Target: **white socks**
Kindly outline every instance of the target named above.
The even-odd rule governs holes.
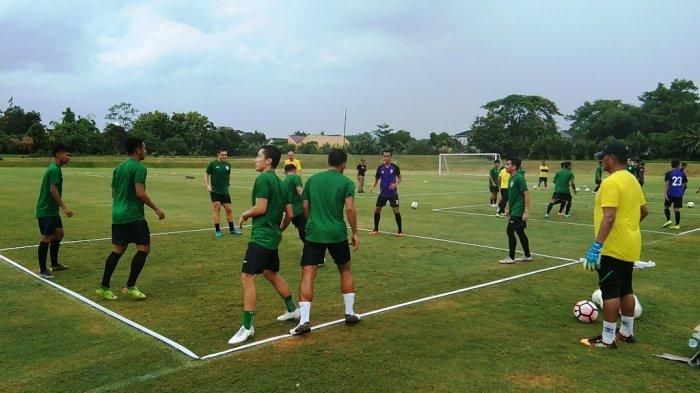
[[[621,318],[620,334],[621,334],[626,337],[629,337],[633,335],[633,333],[634,317],[624,316],[624,314]]]
[[[300,320],[299,324],[303,324],[310,321],[311,302],[304,302],[300,301],[299,303],[300,315]]]
[[[354,307],[355,293],[346,293],[348,294],[343,294],[343,297],[345,309],[345,314],[348,315],[354,315]]]
[[[612,344],[615,340],[615,338],[616,322],[611,322],[603,321],[602,341],[607,344]]]

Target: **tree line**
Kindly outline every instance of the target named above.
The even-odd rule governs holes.
[[[639,97],[640,105],[625,104],[620,100],[599,99],[593,102],[586,102],[565,118],[570,122],[569,138],[562,137],[555,118],[562,115],[554,102],[541,96],[512,95],[486,103],[483,107],[486,113],[476,118],[468,129],[469,144],[463,145],[446,132],[431,132],[428,139],[415,139],[408,130],[394,130],[389,124],[379,124],[376,129],[347,136],[349,143],[346,147],[350,154],[378,154],[387,147],[399,154],[427,155],[454,152],[498,152],[505,156],[519,156],[525,158],[586,159],[613,139],[622,140],[630,146],[633,156],[645,159],[665,158],[700,159],[700,105],[697,88],[692,81],[676,79],[668,87],[660,82],[653,91],[643,92]],[[43,125],[39,111],[26,111],[11,101],[0,117],[0,153],[41,155],[49,152],[54,143],[65,143],[75,154],[120,154],[127,135],[144,138],[151,153],[165,155],[213,155],[218,147],[227,147],[231,155],[254,156],[260,146],[270,139],[261,131],[245,132],[226,126],[217,126],[204,115],[195,111],[170,114],[158,111],[141,113],[129,103],[122,102],[109,108],[105,117],[106,126],[100,131],[92,115],[81,116],[66,108],[61,119]],[[325,154],[331,149],[330,145],[319,146],[314,142],[293,146],[284,139],[272,139],[283,150],[293,150],[303,154]],[[293,134],[302,135],[307,133],[297,129]]]

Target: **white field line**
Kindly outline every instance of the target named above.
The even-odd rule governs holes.
[[[172,347],[180,351],[186,355],[194,359],[199,359],[199,356],[184,346],[125,317],[73,291],[55,283],[50,280],[43,279],[38,275],[20,264],[0,254],[0,259],[23,272],[51,286],[108,315],[144,333],[161,341],[167,345]]]
[[[449,192],[427,193],[403,194],[399,193],[399,198],[417,196],[422,196],[443,195],[462,194],[485,193],[482,191],[466,191],[462,192]],[[376,198],[380,193],[371,193],[367,192],[368,195],[363,196],[355,195],[355,198],[365,199],[368,198]]]
[[[483,216],[487,217],[498,218],[497,216],[490,214],[483,213],[463,212],[442,209],[438,208],[435,208],[431,211],[437,212],[441,212],[454,214],[469,215]],[[539,221],[553,223],[558,224],[562,224],[580,226],[593,227],[593,224],[576,223],[570,222],[565,222],[553,220],[546,220],[529,218],[528,221]],[[643,232],[659,234],[670,236],[675,236],[678,234],[667,232],[658,231],[652,230],[646,230],[642,229],[641,231]]]

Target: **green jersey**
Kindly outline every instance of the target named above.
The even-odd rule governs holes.
[[[59,216],[59,206],[54,199],[50,192],[51,186],[55,185],[58,191],[59,195],[62,195],[62,183],[63,181],[61,168],[55,163],[51,163],[46,170],[43,177],[39,195],[36,205],[36,217],[55,216]]]
[[[489,186],[492,187],[498,187],[498,182],[499,168],[495,167],[492,167],[489,172]]]
[[[570,188],[570,183],[575,177],[573,173],[567,169],[563,168],[555,174],[554,180],[555,186],[554,192],[559,193],[570,193],[569,186]]]
[[[598,166],[598,168],[596,168],[594,181],[599,184],[602,180],[603,167],[602,166]]]
[[[212,192],[216,193],[229,195],[229,184],[231,169],[231,164],[227,161],[222,162],[218,160],[215,160],[210,162],[206,169],[206,173],[210,175],[210,181]]]
[[[290,203],[288,195],[284,186],[279,178],[275,175],[274,171],[267,171],[262,173],[256,178],[251,196],[252,202],[255,206],[256,198],[267,199],[267,209],[264,214],[253,218],[250,242],[254,243],[270,250],[277,250],[280,242],[282,233],[280,227],[286,204]]]
[[[297,192],[297,187],[301,187],[303,186],[301,177],[299,175],[290,173],[286,175],[284,182],[285,187],[291,201],[293,209],[293,216],[295,217],[303,213],[303,207],[301,197]]]
[[[508,197],[509,211],[511,216],[522,217],[525,209],[525,202],[524,193],[528,191],[528,186],[522,174],[519,171],[512,175],[509,180]]]
[[[347,228],[343,216],[345,198],[354,197],[355,191],[355,185],[352,181],[336,170],[329,170],[315,174],[308,179],[302,195],[302,200],[309,201],[310,213],[306,226],[306,239],[313,242],[329,244],[342,242],[347,239]]]
[[[137,183],[143,184],[145,189],[147,171],[146,167],[137,160],[132,158],[128,158],[114,169],[113,173],[112,182],[113,203],[112,208],[112,224],[124,224],[136,221],[145,220],[144,207],[144,203],[136,196],[135,185]]]
[[[631,174],[636,176],[636,169],[634,165],[626,165],[626,170]]]

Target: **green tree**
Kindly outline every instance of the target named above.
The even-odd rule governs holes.
[[[656,90],[643,93],[638,99],[642,102],[641,109],[645,115],[644,122],[644,132],[649,133],[663,133],[673,130],[681,132],[686,132],[698,129],[698,124],[700,113],[699,97],[697,92],[697,88],[692,81],[681,79],[675,79],[668,88],[662,83],[658,83]]]
[[[108,109],[107,114],[105,118],[108,122],[115,123],[120,126],[127,130],[131,129],[139,111],[130,104],[131,103],[122,102],[114,105]]]
[[[132,128],[128,132],[141,135],[148,133],[153,135],[160,140],[165,140],[171,137],[175,136],[174,129],[169,115],[166,113],[158,111],[143,113],[134,121]]]
[[[448,153],[453,152],[456,145],[455,139],[446,132],[437,133],[432,131],[429,135],[429,141],[430,145],[434,147],[435,151],[443,153]]]
[[[580,107],[576,109],[572,115],[566,116],[566,119],[572,122],[569,132],[577,139],[587,139],[599,141],[611,136],[617,139],[623,139],[628,135],[632,134],[641,130],[641,114],[639,108],[629,104],[625,104],[618,100],[597,100],[592,103],[587,101]]]
[[[410,142],[406,148],[406,153],[414,155],[430,155],[435,154],[436,151],[434,146],[431,143],[429,139],[423,139],[419,140],[415,140]]]
[[[39,123],[34,123],[29,129],[25,135],[32,138],[33,142],[32,153],[39,151],[43,151],[50,150],[49,143],[49,138],[47,133],[46,128],[43,124]]]
[[[297,148],[296,152],[302,154],[316,154],[318,151],[318,142],[316,141],[310,141],[312,142],[303,143],[297,146]]]
[[[384,124],[377,125],[377,129],[372,132],[377,139],[377,143],[379,144],[380,149],[384,149],[390,146],[390,135],[394,130],[388,124],[384,123]]]
[[[124,144],[128,135],[124,127],[112,123],[108,123],[105,127],[103,134],[104,146],[104,152],[111,154],[117,154],[124,153]]]
[[[350,142],[349,151],[352,154],[366,155],[379,154],[379,146],[375,137],[369,132],[365,132],[357,135],[351,135],[347,137],[348,141]]]
[[[0,133],[4,133],[7,137],[18,136],[24,136],[34,124],[41,124],[41,117],[39,113],[34,111],[25,112],[24,109],[18,106],[11,105],[3,111],[0,117]]]
[[[216,127],[207,117],[195,111],[184,113],[174,113],[171,117],[172,126],[175,131],[175,135],[182,137],[186,142],[189,147],[191,154],[202,155],[206,152],[204,148],[206,141],[214,139]]]

